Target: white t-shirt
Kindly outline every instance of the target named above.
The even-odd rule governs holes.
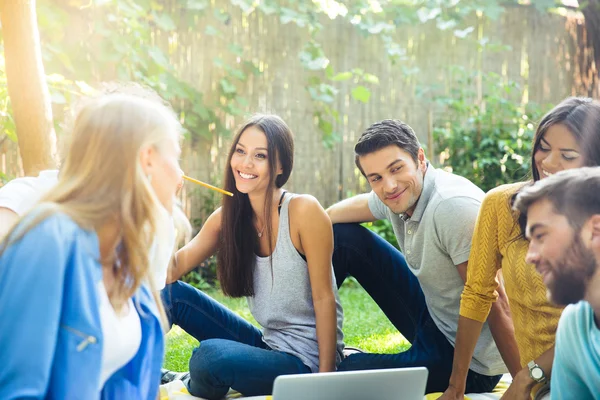
[[[128,309],[125,313],[117,314],[110,302],[104,285],[101,280],[97,285],[100,307],[100,317],[103,337],[102,360],[100,379],[100,387],[104,387],[107,380],[117,371],[128,363],[137,353],[141,343],[142,335],[140,318],[131,298],[128,301]]]
[[[9,209],[21,216],[33,208],[40,198],[48,192],[58,181],[58,170],[44,170],[36,177],[26,177],[14,179],[0,188],[0,207]]]

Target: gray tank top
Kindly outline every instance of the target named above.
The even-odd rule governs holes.
[[[281,206],[277,241],[272,256],[272,272],[269,257],[256,257],[254,276],[254,297],[247,297],[250,311],[256,320],[263,328],[263,340],[271,349],[291,354],[297,357],[314,372],[319,371],[319,355],[316,331],[316,320],[307,263],[294,246],[290,236],[288,207],[293,195],[288,193]],[[344,346],[342,329],[343,313],[339,298],[332,267],[332,281],[336,304],[337,322],[337,346],[336,365],[340,363]]]

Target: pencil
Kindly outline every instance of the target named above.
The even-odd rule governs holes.
[[[182,177],[187,180],[189,181],[205,187],[213,190],[226,195],[233,196],[233,193],[224,190],[219,188],[203,182],[189,177],[184,175]]]

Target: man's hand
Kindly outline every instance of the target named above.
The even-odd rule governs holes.
[[[501,400],[530,400],[530,396],[531,390],[535,382],[530,378],[528,369],[522,369],[516,376],[511,384],[507,390],[502,397]]]
[[[449,386],[442,396],[437,399],[440,400],[464,400],[464,390],[459,390],[453,386]]]

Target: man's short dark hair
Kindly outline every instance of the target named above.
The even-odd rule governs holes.
[[[588,219],[596,214],[600,214],[600,167],[585,167],[563,171],[539,181],[530,186],[523,188],[517,196],[513,208],[526,216],[528,210],[530,206],[540,200],[547,199],[552,203],[555,212],[566,217],[572,227],[576,230],[580,230]]]
[[[359,161],[359,157],[365,155],[372,153],[391,145],[396,145],[401,149],[409,153],[416,164],[418,163],[418,154],[421,146],[417,137],[412,128],[407,124],[399,120],[387,119],[373,124],[366,130],[362,134],[354,148],[355,152],[355,163],[363,175],[365,175]]]

